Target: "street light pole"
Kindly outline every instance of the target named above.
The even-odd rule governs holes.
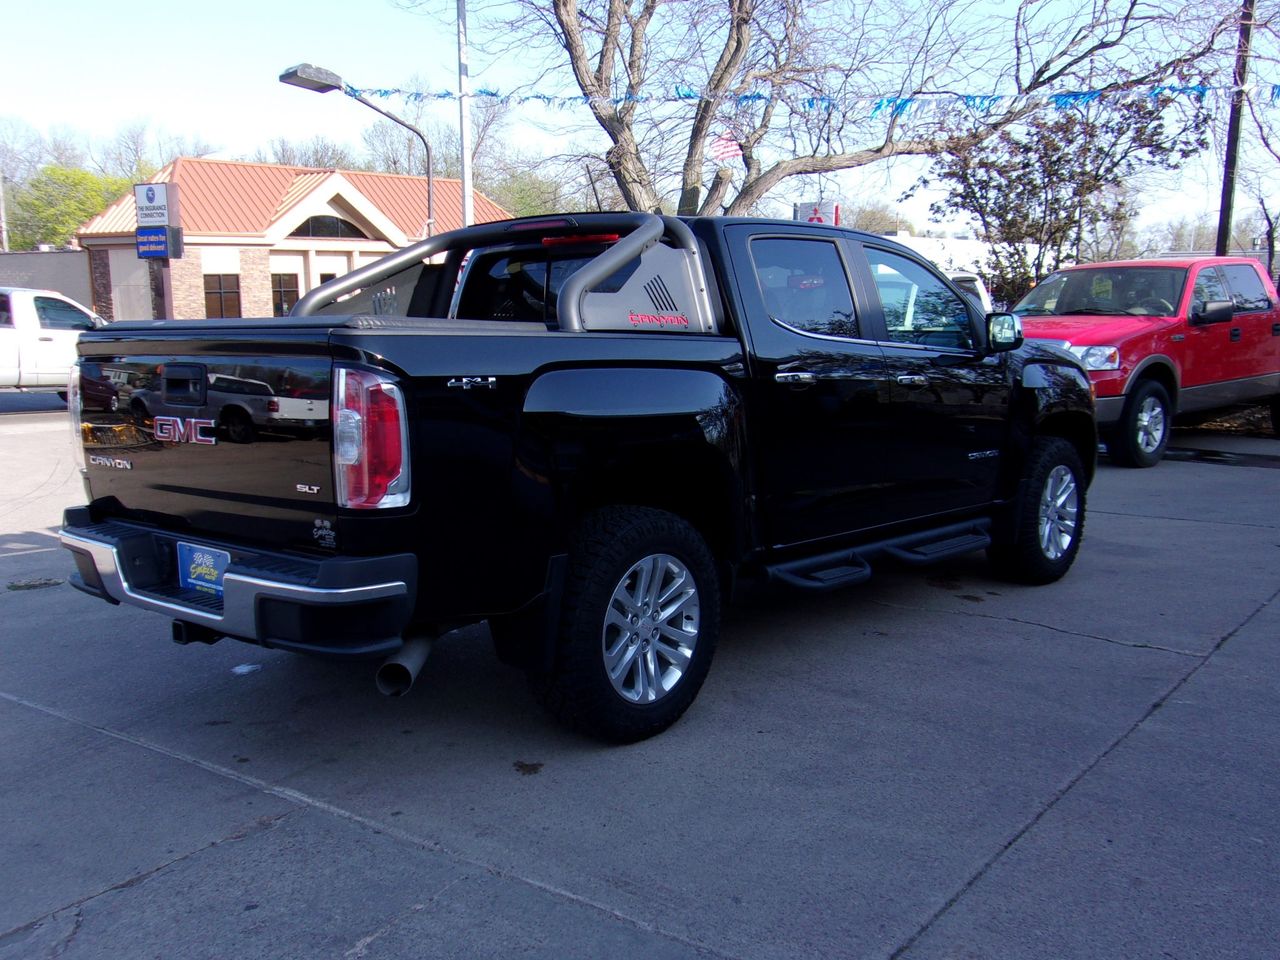
[[[457,0],[459,87],[461,175],[463,226],[470,226],[474,220],[472,185],[472,175],[469,70],[466,30],[466,0]]]
[[[428,198],[427,221],[424,232],[427,237],[433,235],[435,223],[434,212],[433,160],[431,146],[425,135],[414,125],[371,102],[360,94],[355,88],[345,83],[339,75],[326,69],[305,63],[287,69],[279,77],[280,82],[316,92],[325,93],[337,90],[415,134],[424,146],[426,158]]]

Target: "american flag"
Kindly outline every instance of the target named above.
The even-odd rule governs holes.
[[[721,134],[711,141],[710,151],[713,158],[717,161],[722,162],[743,156],[740,144],[731,136],[727,134]]]

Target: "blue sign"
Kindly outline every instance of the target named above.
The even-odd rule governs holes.
[[[137,257],[147,259],[180,259],[183,254],[183,241],[181,228],[157,226],[155,227],[138,227],[135,235]]]

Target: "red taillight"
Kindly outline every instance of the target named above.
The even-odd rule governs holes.
[[[361,509],[395,507],[407,504],[411,494],[404,397],[398,386],[387,377],[368,371],[340,368],[337,372],[333,422],[337,500],[339,506]]]
[[[272,398],[267,401],[267,411],[271,413],[278,413],[280,408],[278,400]]]

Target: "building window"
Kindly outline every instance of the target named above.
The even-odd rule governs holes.
[[[239,275],[231,274],[229,275],[204,275],[204,283],[206,318],[241,318]]]
[[[336,279],[337,275],[336,273],[320,273],[319,276],[320,284],[324,284]]]
[[[286,316],[299,299],[299,291],[298,276],[294,274],[272,274],[273,308],[273,314],[277,317]]]
[[[317,238],[370,239],[358,227],[348,221],[335,216],[314,216],[303,222],[290,236],[301,238]]]

